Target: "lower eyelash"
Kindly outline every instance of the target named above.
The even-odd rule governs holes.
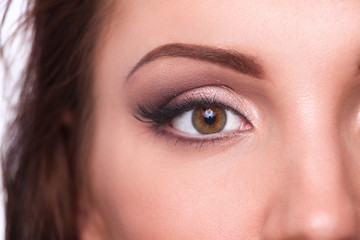
[[[155,131],[155,136],[162,137],[166,139],[168,143],[171,143],[178,147],[181,143],[182,147],[191,146],[195,146],[196,149],[200,149],[203,147],[214,146],[225,142],[227,143],[231,140],[237,139],[240,136],[245,136],[249,134],[245,132],[238,132],[234,131],[214,134],[200,137],[186,137],[185,134],[177,134],[173,132],[175,131],[170,131],[165,128],[170,126],[156,125],[150,125],[151,129]],[[226,139],[228,141],[223,141]]]

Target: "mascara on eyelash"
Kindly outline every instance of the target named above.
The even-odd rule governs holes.
[[[164,104],[158,107],[151,103],[144,105],[138,104],[138,113],[135,117],[141,121],[148,123],[161,124],[165,124],[177,116],[184,112],[200,107],[208,107],[218,105],[221,107],[224,107],[224,104],[214,101],[214,98],[211,99],[206,96],[201,96],[198,99],[193,96],[186,95],[186,100],[180,103],[170,104]]]
[[[242,117],[246,120],[251,123],[251,120],[242,113],[223,103],[216,100],[215,95],[210,98],[202,94],[197,98],[193,95],[186,95],[186,100],[180,103],[176,103],[171,105],[165,104],[159,107],[154,106],[152,103],[145,105],[138,104],[138,113],[134,115],[136,119],[143,122],[153,124],[154,127],[160,126],[165,124],[171,121],[172,119],[185,112],[197,108],[208,108],[215,107],[224,108],[232,111],[236,113]]]

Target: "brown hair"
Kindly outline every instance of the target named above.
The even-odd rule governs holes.
[[[21,82],[21,90],[15,119],[8,129],[7,140],[8,146],[3,157],[3,176],[7,197],[5,209],[6,215],[6,240],[21,239],[47,239],[79,239],[78,232],[77,214],[81,208],[78,203],[79,192],[83,186],[83,169],[82,165],[85,151],[84,140],[88,138],[90,121],[91,101],[92,69],[97,36],[100,32],[105,13],[109,5],[97,0],[28,0],[24,23],[31,30],[32,36],[31,50]],[[64,116],[71,114],[71,124],[65,124]],[[11,0],[7,0],[6,6],[11,5]],[[5,10],[3,21],[7,15]]]

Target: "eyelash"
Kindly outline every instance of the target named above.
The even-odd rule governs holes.
[[[171,120],[183,113],[190,110],[201,107],[207,108],[208,107],[218,107],[226,109],[233,112],[239,116],[252,125],[252,120],[243,113],[220,101],[216,101],[216,96],[211,97],[201,94],[198,98],[193,95],[185,95],[186,98],[187,99],[179,103],[169,104],[163,104],[158,107],[155,106],[151,103],[144,105],[138,104],[138,112],[133,116],[138,120],[145,123],[150,124],[150,128],[156,129],[156,135],[162,135],[171,139],[175,138],[175,145],[180,142],[184,145],[191,144],[195,144],[201,147],[207,142],[214,144],[219,141],[225,138],[234,137],[239,135],[239,133],[233,132],[226,132],[219,134],[215,134],[221,136],[216,136],[200,138],[189,138],[181,136],[176,136],[175,134],[171,134],[163,128],[171,121]]]

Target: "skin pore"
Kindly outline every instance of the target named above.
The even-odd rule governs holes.
[[[109,27],[100,38],[96,59],[94,90],[94,130],[89,159],[93,204],[81,229],[82,239],[129,239],[134,240],[165,239],[360,239],[360,176],[360,118],[360,2],[355,0],[342,1],[332,0],[317,1],[253,0],[239,0],[145,1],[118,1],[109,20]],[[207,109],[213,107],[227,109],[228,119],[233,116],[236,128],[229,127],[214,134],[195,134],[176,126],[193,126],[183,113],[200,107]],[[221,59],[216,54],[225,51],[251,59],[261,74],[250,74],[225,64],[226,56]],[[139,64],[150,52],[170,44],[177,44],[183,47]],[[191,49],[204,50],[199,58]]]

